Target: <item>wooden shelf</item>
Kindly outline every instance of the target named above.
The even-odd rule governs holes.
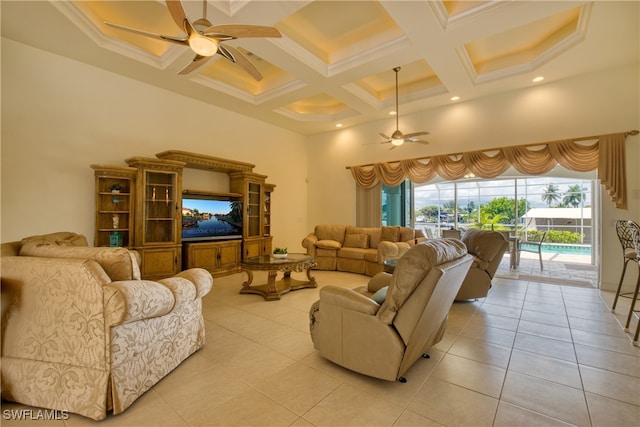
[[[238,193],[224,192],[213,192],[202,190],[196,190],[186,189],[181,193],[185,196],[191,196],[206,197],[222,199],[234,200],[238,200],[242,198],[242,194]]]
[[[255,165],[248,163],[178,150],[169,150],[156,154],[156,158],[132,157],[125,159],[127,166],[91,165],[95,172],[95,246],[109,246],[112,242],[111,235],[116,232],[121,235],[121,246],[133,248],[139,252],[141,259],[141,271],[143,279],[155,279],[173,275],[182,269],[201,265],[216,274],[230,274],[238,271],[241,258],[272,253],[270,194],[275,186],[265,183],[267,176],[252,172]],[[236,240],[223,240],[212,242],[186,242],[181,244],[181,203],[183,197],[222,200],[241,203],[243,218],[243,238]],[[229,179],[229,192],[224,192],[195,189],[182,189],[182,172],[185,167],[227,174]],[[122,189],[120,193],[112,193],[109,188],[119,183]],[[114,221],[119,221],[118,228],[112,228]]]

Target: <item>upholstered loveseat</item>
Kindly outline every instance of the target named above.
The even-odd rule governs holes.
[[[204,269],[185,270],[174,277],[155,281],[140,280],[140,272],[136,254],[124,248],[107,248],[87,247],[85,237],[70,233],[57,233],[2,244],[1,272],[2,288],[2,353],[1,360],[2,398],[32,406],[74,412],[97,420],[104,419],[108,410],[119,414],[190,355],[203,346],[205,341],[204,321],[202,315],[202,299],[211,289],[213,277]]]
[[[388,259],[400,258],[408,249],[417,243],[426,240],[422,232],[411,228],[395,226],[371,227],[359,227],[348,225],[331,225],[323,224],[316,226],[314,231],[305,237],[302,242],[302,246],[307,249],[307,254],[316,257],[317,269],[322,270],[335,270],[363,274],[371,276],[383,271],[383,262]]]

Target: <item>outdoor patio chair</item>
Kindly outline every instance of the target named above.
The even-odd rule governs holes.
[[[462,234],[461,230],[457,229],[452,229],[448,230],[444,229],[446,230],[441,230],[442,237],[445,238],[454,238],[460,240],[462,236]]]
[[[542,244],[546,236],[547,232],[544,232],[541,237],[539,241],[521,240],[518,241],[517,255],[517,259],[520,260],[520,252],[524,251],[525,252],[537,253],[538,254],[541,271],[543,271],[543,262],[541,252],[542,248]]]

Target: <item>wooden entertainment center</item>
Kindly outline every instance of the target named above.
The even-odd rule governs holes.
[[[95,180],[96,216],[94,246],[122,246],[138,251],[141,256],[141,271],[144,279],[155,279],[171,276],[184,269],[198,267],[208,269],[215,277],[240,271],[240,260],[256,256],[270,254],[272,250],[271,221],[271,195],[276,186],[266,183],[267,176],[253,172],[255,165],[206,155],[176,150],[170,150],[156,154],[157,158],[133,157],[125,160],[128,166],[93,165]],[[235,238],[182,242],[182,195],[242,202],[242,235]],[[199,169],[215,173],[226,173],[229,178],[229,192],[216,192],[203,189],[182,189],[182,174],[184,168]]]

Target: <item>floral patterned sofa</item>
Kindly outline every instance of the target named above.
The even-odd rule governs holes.
[[[202,299],[211,289],[213,277],[204,269],[192,269],[184,271],[173,277],[155,281],[141,280],[137,254],[124,248],[100,248],[87,246],[85,237],[72,233],[55,233],[50,235],[29,237],[19,242],[3,243],[1,263],[2,297],[2,351],[1,360],[2,398],[32,406],[74,412],[96,420],[104,419],[110,409],[115,415],[125,410],[140,396],[192,354],[203,346],[205,341],[204,321],[202,315]]]
[[[370,227],[358,227],[350,225],[332,225],[322,224],[316,226],[313,232],[306,236],[302,242],[302,246],[307,249],[307,254],[316,258],[317,270],[335,270],[363,274],[373,276],[383,271],[383,262],[388,259],[398,259],[415,244],[427,240],[421,231],[406,227],[394,226]]]

